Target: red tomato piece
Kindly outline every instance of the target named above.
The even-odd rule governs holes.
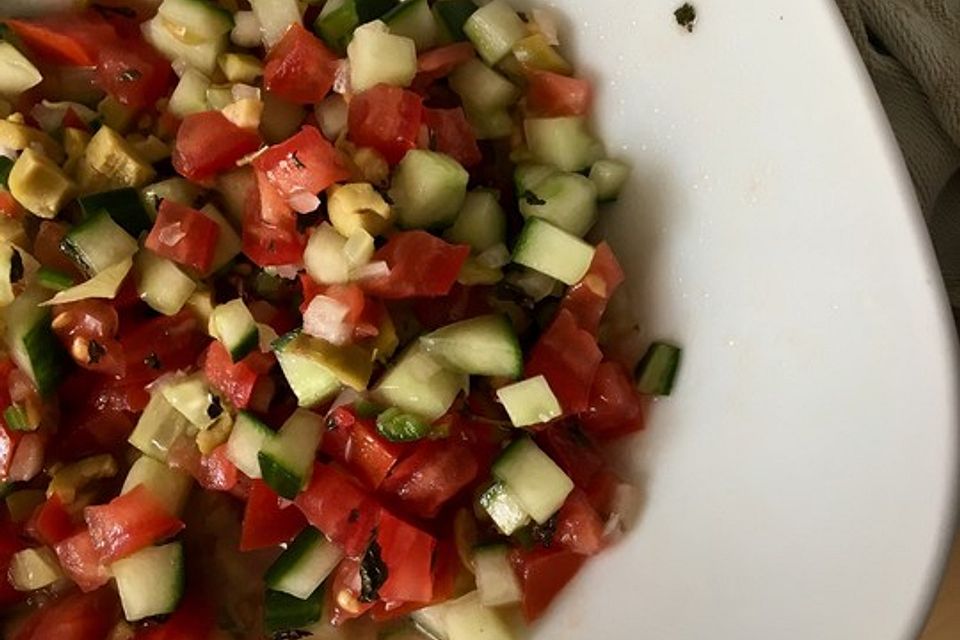
[[[18,602],[25,597],[27,593],[16,591],[6,578],[13,555],[25,547],[12,525],[0,520],[0,576],[4,577],[0,581],[0,607]]]
[[[323,136],[317,128],[312,126],[303,126],[300,131],[281,143],[271,146],[253,160],[253,165],[274,187],[283,199],[287,199],[296,194],[306,192],[316,194],[337,182],[347,180],[351,174],[340,154]]]
[[[241,551],[245,551],[273,547],[291,540],[306,527],[307,522],[300,510],[290,502],[282,499],[261,480],[253,480],[245,507],[239,547]]]
[[[155,223],[145,241],[146,248],[161,256],[185,266],[191,267],[201,272],[206,272],[211,266],[219,236],[219,225],[199,211],[165,198],[160,205]]]
[[[206,346],[209,339],[200,329],[198,321],[190,311],[184,310],[173,316],[156,317],[145,322],[133,323],[121,327],[120,340],[126,360],[126,374],[125,381],[135,384],[141,382],[146,385],[164,373],[187,368],[195,364],[197,358]]]
[[[22,436],[22,432],[12,430],[7,427],[5,423],[0,422],[0,479],[8,479],[10,468],[14,457],[15,451]],[[6,405],[9,406],[9,400]]]
[[[539,618],[555,597],[577,573],[585,560],[585,556],[563,549],[551,549],[535,548],[529,551],[515,550],[511,558],[522,584],[522,596],[521,607],[523,615],[528,622]]]
[[[528,84],[526,94],[528,111],[542,117],[582,116],[589,112],[592,99],[592,87],[588,81],[558,74],[548,71],[531,69],[527,71]]]
[[[584,433],[569,425],[561,423],[550,426],[534,436],[538,444],[564,471],[578,487],[585,488],[589,486],[594,477],[604,465],[604,461],[599,451],[591,439]]]
[[[322,451],[334,459],[344,464],[352,473],[369,487],[376,490],[402,454],[404,447],[381,438],[372,420],[358,419],[348,407],[339,407],[330,416],[322,444]]]
[[[359,146],[370,147],[382,154],[389,164],[397,164],[409,150],[416,148],[423,114],[422,99],[415,93],[402,88],[383,84],[379,84],[353,97],[349,104],[348,117],[348,133],[350,140]]]
[[[570,414],[581,413],[588,408],[591,385],[597,369],[603,357],[594,337],[590,333],[579,328],[573,315],[565,309],[561,309],[547,331],[543,333],[533,348],[525,369],[525,377],[544,375],[565,413]]]
[[[106,451],[119,453],[127,444],[127,440],[135,425],[126,409],[119,410],[112,407],[97,408],[93,407],[72,410],[68,415],[62,414],[60,429],[58,436],[53,442],[55,453],[58,459],[66,461],[76,460],[87,456]]]
[[[601,242],[597,247],[590,268],[584,278],[569,288],[561,303],[561,308],[568,310],[574,317],[581,328],[596,336],[601,318],[612,295],[625,279],[623,271],[612,250],[606,242]]]
[[[365,552],[378,523],[381,509],[355,479],[333,466],[317,463],[314,468],[310,483],[306,489],[297,496],[295,503],[301,510],[310,524],[319,529],[334,542],[342,547],[349,557],[358,558]]]
[[[362,585],[360,573],[360,562],[353,558],[345,558],[337,567],[333,575],[332,586],[329,590],[326,610],[331,611],[330,621],[334,626],[338,626],[349,620],[357,618],[373,608],[376,601],[366,603],[361,601]],[[348,595],[353,602],[349,611],[341,606],[338,601],[344,594]]]
[[[194,181],[203,182],[223,171],[234,168],[237,161],[258,149],[261,143],[258,132],[242,129],[234,124],[218,111],[207,111],[188,115],[184,118],[177,131],[176,140],[172,156],[173,167],[183,176]]]
[[[121,42],[106,44],[98,51],[97,80],[100,87],[122,104],[138,109],[151,106],[167,93],[173,74],[169,62],[140,38],[126,38]]]
[[[76,528],[72,516],[66,509],[58,494],[54,493],[34,511],[27,525],[27,530],[39,541],[48,546],[52,546],[71,536]]]
[[[290,102],[298,104],[310,104],[320,102],[332,88],[338,62],[336,55],[299,23],[295,23],[286,32],[282,38],[269,52],[265,60],[264,73],[264,85],[267,90]]]
[[[473,129],[466,117],[462,108],[458,107],[450,109],[424,109],[424,121],[432,134],[436,150],[451,156],[466,168],[478,165],[482,160],[482,153],[477,143]]]
[[[212,636],[216,624],[215,609],[202,596],[189,591],[183,601],[174,613],[162,623],[144,628],[135,636],[135,640],[208,640]]]
[[[240,472],[226,456],[226,444],[217,447],[207,456],[202,455],[194,439],[186,436],[181,436],[171,446],[168,453],[168,462],[170,466],[185,471],[195,479],[203,489],[213,491],[231,491],[237,484]]]
[[[416,515],[426,518],[433,518],[441,508],[445,504],[476,479],[479,469],[477,461],[468,447],[462,443],[445,440],[419,442],[414,452],[397,465],[384,483],[383,490],[397,495],[404,506]]]
[[[35,433],[26,433],[20,438],[10,462],[7,479],[13,482],[26,482],[37,476],[42,470],[48,434]]]
[[[298,264],[302,262],[302,257],[306,244],[306,239],[297,229],[297,218],[295,213],[263,173],[258,171],[256,175],[258,188],[251,193],[248,200],[242,231],[244,253],[255,263],[260,266],[268,266]]]
[[[203,366],[204,372],[212,387],[229,399],[232,404],[238,408],[245,408],[250,404],[259,377],[267,371],[270,367],[265,365],[266,357],[270,358],[268,362],[272,365],[272,357],[268,354],[252,353],[239,362],[233,363],[229,353],[219,341],[212,341],[209,346],[203,358]]]
[[[553,540],[569,550],[582,555],[594,555],[604,547],[604,524],[583,490],[575,487],[557,514],[556,527]]]
[[[89,507],[83,511],[94,544],[105,562],[111,562],[174,535],[184,527],[184,523],[171,515],[146,487],[140,485],[129,492],[115,498],[109,504]]]
[[[108,568],[101,560],[89,531],[85,529],[79,533],[65,539],[54,547],[61,566],[69,577],[76,583],[83,592],[94,591],[108,582],[111,576]]]
[[[40,57],[50,62],[73,66],[89,67],[97,64],[97,51],[106,43],[111,43],[117,40],[117,35],[112,26],[95,12],[91,11],[78,15],[55,14],[28,20],[19,20],[7,19],[5,23],[23,43]]]
[[[0,215],[9,218],[18,219],[22,219],[25,213],[25,209],[19,204],[9,191],[0,189]]]
[[[462,266],[471,253],[468,245],[452,245],[427,232],[418,230],[395,233],[374,256],[375,261],[386,261],[391,271],[387,276],[365,279],[359,283],[367,293],[387,299],[398,299],[416,297],[438,297],[448,294],[455,283]]]
[[[63,272],[72,277],[78,282],[83,279],[83,275],[78,268],[75,262],[70,259],[62,250],[61,245],[63,239],[69,229],[67,225],[59,222],[44,220],[40,224],[34,243],[34,257],[44,266]]]
[[[21,632],[14,640],[103,640],[118,621],[119,615],[119,602],[115,592],[109,589],[99,589],[90,593],[74,593],[47,604],[32,614]]]
[[[585,412],[579,415],[579,419],[584,428],[600,438],[611,438],[641,430],[644,425],[644,400],[638,391],[632,378],[622,364],[612,361],[605,361],[599,365],[591,387],[589,406]]]
[[[419,55],[417,69],[419,75],[423,76],[431,81],[447,75],[459,66],[475,57],[476,51],[471,42],[459,42],[430,50]]]
[[[611,516],[614,505],[614,500],[618,487],[624,483],[616,473],[608,469],[603,469],[594,475],[589,484],[585,489],[586,494],[591,504],[602,519],[606,520]]]
[[[430,602],[433,595],[432,562],[436,541],[434,537],[383,510],[381,514],[377,535],[381,558],[388,569],[387,579],[379,591],[380,598],[386,602]]]

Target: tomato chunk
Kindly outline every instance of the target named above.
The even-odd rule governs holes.
[[[343,463],[352,473],[369,487],[376,490],[402,454],[403,446],[385,440],[377,431],[372,421],[357,418],[351,410],[346,407],[339,407],[328,417],[328,427],[322,442],[322,452]]]
[[[528,360],[525,371],[525,377],[544,375],[566,414],[581,413],[587,409],[590,397],[590,389],[594,376],[603,357],[594,337],[589,333],[579,328],[573,315],[562,308],[552,323],[535,345]]]
[[[467,120],[462,108],[458,107],[450,109],[425,109],[424,121],[432,134],[436,150],[451,156],[466,168],[477,166],[482,160],[483,156],[477,143],[473,129]]]
[[[188,592],[183,601],[174,613],[161,623],[144,629],[136,636],[136,640],[210,640],[216,626],[215,609],[203,596],[193,592]]]
[[[138,109],[150,106],[167,93],[173,74],[169,62],[140,38],[136,37],[102,46],[98,54],[97,81],[101,88],[115,98],[122,104]]]
[[[173,166],[183,176],[193,181],[202,182],[223,171],[234,168],[236,161],[259,149],[261,141],[258,132],[242,129],[234,124],[218,111],[206,111],[186,116],[178,129],[172,157]]]
[[[5,23],[23,43],[40,57],[50,62],[73,66],[89,67],[97,64],[97,52],[104,43],[111,43],[117,40],[117,36],[112,26],[95,12],[91,11],[78,15],[52,15],[26,20],[7,19]]]
[[[589,112],[592,99],[592,88],[588,81],[558,74],[548,71],[532,69],[527,71],[528,85],[526,94],[528,110],[534,114],[545,117],[580,116]]]
[[[75,582],[82,591],[87,592],[94,591],[108,582],[111,576],[108,568],[102,561],[89,531],[85,529],[79,533],[65,539],[54,547],[59,561],[66,574]]]
[[[579,416],[579,420],[585,429],[601,438],[611,438],[641,430],[644,426],[643,399],[638,391],[632,378],[621,363],[606,360],[599,365],[591,387],[589,405],[586,411]]]
[[[556,527],[553,540],[569,550],[582,555],[594,555],[604,547],[604,524],[583,490],[575,487],[557,514]]]
[[[115,593],[109,589],[99,589],[90,593],[73,593],[51,602],[36,611],[25,624],[23,629],[14,640],[101,640],[106,637],[119,618],[119,601]]]
[[[171,515],[146,487],[140,485],[129,492],[115,498],[109,504],[85,508],[84,514],[94,545],[106,562],[114,561],[171,536],[183,529],[184,525],[180,520]]]
[[[219,341],[212,341],[207,349],[203,361],[204,372],[212,387],[229,399],[232,404],[238,408],[245,408],[250,404],[258,378],[272,366],[272,356],[255,352],[236,363],[232,362],[229,352]]]
[[[339,153],[330,142],[325,139],[316,127],[308,125],[282,143],[270,147],[254,159],[253,166],[265,176],[283,198],[306,192],[316,194],[337,182],[348,179],[351,175]]]
[[[53,546],[71,535],[76,528],[71,515],[66,509],[58,494],[54,493],[45,502],[38,506],[27,525],[27,528],[36,539],[46,545]]]
[[[425,518],[435,517],[440,508],[476,479],[479,469],[478,463],[468,446],[459,442],[444,440],[419,442],[415,451],[401,462],[385,481],[383,489],[398,496],[405,507],[415,514]]]
[[[625,279],[623,271],[612,250],[606,242],[601,242],[597,247],[590,267],[586,275],[568,290],[561,302],[561,308],[568,310],[582,329],[596,336],[601,318],[611,297]]]
[[[388,163],[395,164],[401,160],[407,151],[416,147],[423,113],[421,97],[415,93],[401,88],[384,84],[379,84],[357,95],[350,101],[348,115],[348,133],[350,140],[359,146],[371,147],[384,156]]]
[[[374,261],[385,260],[391,272],[386,276],[365,279],[359,283],[368,293],[387,299],[398,299],[416,297],[436,297],[446,295],[454,285],[461,268],[471,251],[468,245],[452,245],[427,232],[420,230],[395,233],[374,256]]]
[[[257,188],[249,197],[243,225],[243,251],[253,262],[260,266],[268,266],[298,264],[302,262],[302,256],[306,243],[305,237],[298,231],[296,214],[263,173],[256,172]]]
[[[583,564],[585,556],[563,549],[551,549],[535,548],[529,551],[515,550],[511,558],[521,581],[522,589],[521,609],[524,616],[528,622],[539,618],[559,592],[571,581]]]
[[[209,270],[213,259],[220,230],[216,222],[198,211],[169,199],[164,199],[160,205],[155,223],[145,241],[146,248],[161,256],[185,266],[191,267],[201,272]]]
[[[335,54],[299,23],[295,23],[287,31],[282,38],[270,51],[266,58],[264,70],[264,85],[267,90],[290,102],[298,104],[309,104],[320,102],[332,88],[338,62]]]
[[[282,499],[261,480],[253,480],[245,507],[239,548],[242,552],[263,548],[273,547],[291,540],[306,527],[307,522],[302,513],[297,507]]]
[[[310,524],[319,529],[329,538],[342,547],[348,556],[358,558],[365,552],[378,523],[381,509],[374,499],[349,475],[333,466],[317,463],[314,468],[309,486],[296,498],[295,503],[301,510]]]
[[[430,602],[433,593],[432,562],[436,539],[430,535],[385,511],[382,511],[377,536],[381,557],[388,570],[387,579],[379,591],[380,598],[386,602]]]
[[[447,75],[460,65],[468,61],[476,56],[476,51],[471,42],[459,42],[430,50],[419,55],[417,69],[418,75],[431,81]]]

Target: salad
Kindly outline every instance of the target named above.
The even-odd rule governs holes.
[[[608,156],[590,128],[591,87],[559,52],[556,27],[547,12],[518,13],[506,1],[438,0],[115,0],[83,6],[68,0],[5,0],[0,37],[0,468],[0,636],[14,640],[129,640],[259,638],[511,639],[540,615],[586,560],[615,541],[637,510],[637,492],[606,463],[599,446],[642,429],[647,398],[670,393],[681,351],[666,343],[653,343],[635,370],[613,348],[604,310],[625,277],[609,245],[583,239],[628,179],[628,165]]]

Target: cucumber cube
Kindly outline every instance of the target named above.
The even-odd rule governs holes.
[[[562,505],[574,487],[573,483],[560,467],[529,438],[524,437],[511,444],[500,456],[494,464],[492,471],[494,476],[503,482],[516,498],[521,507],[539,524],[545,523]]]
[[[547,422],[561,416],[563,412],[557,399],[544,376],[540,375],[497,389],[497,396],[507,412],[514,427],[523,427]]]
[[[529,218],[522,231],[513,252],[513,261],[556,279],[568,285],[578,282],[589,270],[595,251],[594,247],[575,236],[539,218]]]

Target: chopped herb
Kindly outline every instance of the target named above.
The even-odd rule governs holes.
[[[305,169],[306,165],[298,158],[296,150],[290,153],[290,159],[298,169]]]
[[[144,358],[144,364],[150,368],[155,370],[159,370],[162,365],[160,360],[156,353],[152,352]]]
[[[367,603],[375,601],[379,596],[379,590],[387,580],[388,570],[381,557],[381,549],[375,538],[369,545],[360,565],[359,569],[361,580],[361,592],[359,598],[361,602]]]
[[[695,7],[689,3],[685,3],[675,10],[674,15],[678,25],[686,29],[687,31],[692,33],[697,19],[697,13]]]
[[[556,531],[557,521],[555,515],[541,525],[534,525],[531,532],[534,540],[546,548],[551,548]]]
[[[339,427],[338,421],[334,413],[332,413],[326,417],[325,424],[326,430],[331,431],[336,431]]]
[[[528,190],[524,192],[523,197],[527,204],[534,206],[538,206],[545,205],[546,201],[538,197],[534,192]]]
[[[97,364],[107,352],[104,346],[95,340],[90,340],[88,347],[88,364]]]
[[[210,394],[210,403],[207,408],[206,411],[207,416],[211,419],[215,419],[222,415],[223,411],[221,400],[216,394]]]
[[[118,76],[119,81],[124,82],[133,82],[138,80],[143,76],[142,72],[137,69],[132,68],[128,68],[121,72]]]
[[[383,437],[392,442],[408,442],[422,439],[430,432],[430,424],[413,415],[408,414],[397,408],[390,408],[377,416],[376,424],[378,431]]]
[[[18,283],[24,276],[24,266],[22,257],[18,250],[14,249],[13,248],[11,257],[9,277],[11,283]]]
[[[348,522],[352,524],[357,522],[360,516],[360,512],[358,508],[353,508],[349,513],[348,518]]]

